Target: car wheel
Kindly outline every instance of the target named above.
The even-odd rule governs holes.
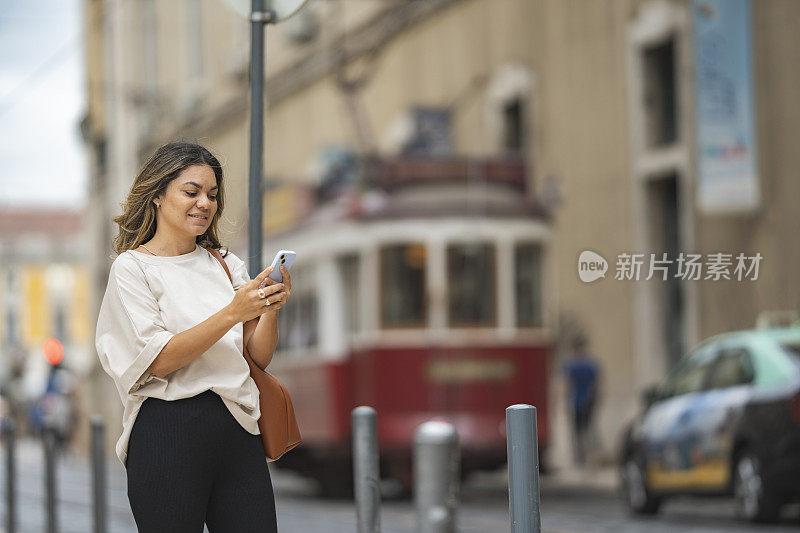
[[[774,522],[779,516],[780,505],[773,496],[771,496],[764,483],[761,468],[761,464],[757,456],[751,452],[745,451],[738,456],[735,464],[734,475],[734,490],[737,514],[742,519],[753,522]]]
[[[636,514],[645,514],[650,515],[658,513],[661,503],[661,498],[655,497],[647,488],[645,471],[641,462],[634,457],[629,457],[625,463],[623,469],[623,481],[624,495],[628,506],[631,511]]]

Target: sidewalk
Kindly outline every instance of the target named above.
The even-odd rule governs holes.
[[[617,466],[612,466],[590,467],[585,469],[569,468],[552,469],[546,474],[540,474],[539,482],[540,494],[543,499],[552,498],[564,499],[569,498],[592,497],[617,498],[620,493],[620,481]],[[507,494],[508,488],[508,472],[506,467],[493,472],[476,472],[468,480],[470,492],[474,494]]]
[[[40,533],[46,529],[44,455],[42,442],[32,438],[23,438],[16,442],[17,533]],[[64,453],[57,460],[56,486],[58,493],[57,515],[59,533],[87,533],[93,529],[92,485],[91,472],[85,458]],[[107,521],[109,533],[131,533],[137,531],[127,498],[126,478],[122,464],[108,460],[107,465]],[[0,499],[0,533],[5,533],[6,509],[5,462],[5,446],[0,446]]]
[[[278,505],[279,522],[286,531],[350,531],[355,529],[355,513],[352,501],[330,501],[317,499],[308,481],[298,476],[276,471],[273,479]],[[44,466],[42,443],[26,437],[17,443],[17,533],[40,533],[45,530]],[[57,476],[59,533],[86,533],[92,530],[92,515],[91,473],[86,458],[66,455],[59,458]],[[507,472],[502,469],[495,472],[482,473],[473,480],[461,506],[459,530],[473,532],[496,531],[499,523],[507,530],[508,511]],[[548,509],[548,500],[562,507],[573,499],[577,501],[583,497],[616,498],[619,483],[616,469],[611,467],[585,470],[560,469],[539,477],[543,509]],[[122,466],[116,459],[106,462],[108,470],[108,533],[134,533],[136,529],[127,498],[126,477]],[[383,530],[392,533],[414,531],[415,512],[411,501],[384,501]],[[0,445],[0,522],[0,533],[5,533],[5,447]],[[560,532],[568,531],[556,525],[545,531]]]
[[[540,492],[543,497],[593,496],[616,497],[620,494],[620,476],[616,466],[604,466],[602,467],[592,467],[584,469],[572,468],[564,468],[552,471],[545,475],[540,475]]]

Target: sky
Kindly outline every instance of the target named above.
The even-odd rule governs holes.
[[[0,164],[0,205],[32,205],[77,209],[86,206],[88,171],[85,149],[79,134],[79,122],[86,109],[83,28],[81,0],[0,0]]]

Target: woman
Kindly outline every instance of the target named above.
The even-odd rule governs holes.
[[[115,449],[127,472],[129,501],[140,533],[202,533],[204,521],[211,533],[277,531],[273,491],[257,423],[260,414],[259,393],[242,353],[245,344],[255,363],[265,369],[270,362],[277,342],[277,312],[288,301],[292,280],[282,266],[283,284],[268,279],[269,267],[250,281],[244,262],[229,251],[224,256],[232,277],[232,284],[220,263],[206,248],[220,249],[217,224],[223,210],[223,173],[219,162],[206,148],[190,143],[171,143],[159,148],[138,173],[123,207],[123,213],[113,220],[120,226],[114,245],[118,256],[112,264],[97,323],[96,346],[103,369],[113,378],[124,406],[122,434]]]

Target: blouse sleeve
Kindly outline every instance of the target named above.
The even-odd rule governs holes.
[[[131,394],[151,380],[167,381],[146,370],[174,334],[167,330],[157,301],[150,289],[141,267],[135,259],[126,254],[121,254],[111,267],[107,288],[99,311],[95,341],[98,355],[104,369],[114,380],[121,394]]]
[[[251,280],[247,270],[245,262],[231,252],[228,252],[224,259],[226,262],[231,273],[232,283],[234,290],[236,290],[242,285]]]

